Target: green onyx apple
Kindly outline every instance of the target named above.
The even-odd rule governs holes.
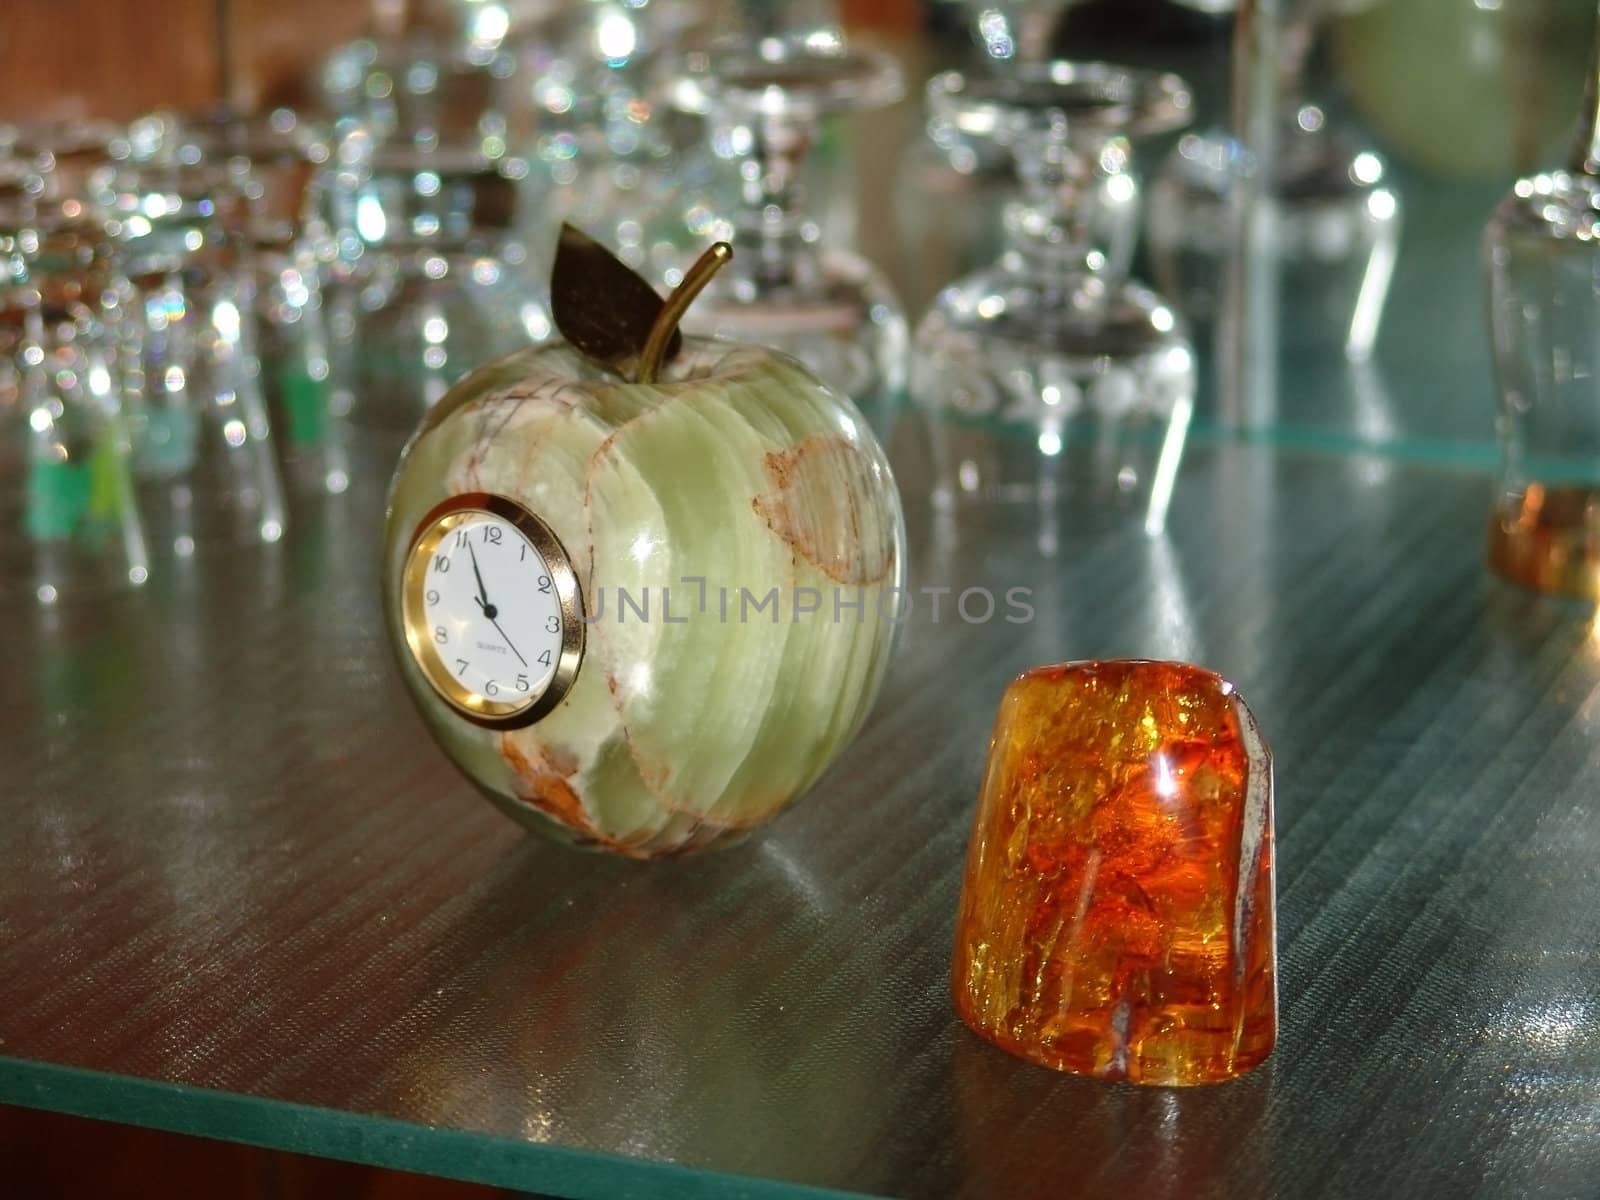
[[[442,398],[405,449],[390,494],[382,569],[386,614],[405,681],[432,732],[456,764],[501,808],[528,827],[580,844],[645,859],[727,843],[768,820],[804,793],[854,736],[875,699],[894,641],[897,589],[904,585],[904,533],[900,502],[886,458],[857,409],[784,354],[754,347],[688,337],[649,383],[627,377],[564,343],[529,349],[470,373]],[[466,719],[441,694],[405,643],[404,592],[413,539],[440,505],[473,492],[503,497],[536,515],[561,544],[582,597],[583,652],[569,689],[555,707],[521,728],[490,728]],[[495,595],[501,621],[532,596]]]

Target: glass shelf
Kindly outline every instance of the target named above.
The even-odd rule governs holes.
[[[116,601],[48,608],[1,594],[0,738],[6,775],[0,866],[0,1101],[579,1198],[871,1194],[967,1196],[1196,1194],[1519,1191],[1584,1192],[1600,1174],[1600,1002],[1594,971],[1600,640],[1592,606],[1537,597],[1492,580],[1482,566],[1494,408],[1476,267],[1477,193],[1406,177],[1407,242],[1377,358],[1381,401],[1346,387],[1348,368],[1286,364],[1279,424],[1244,438],[1200,421],[1163,538],[1084,503],[1042,521],[1024,505],[932,514],[912,424],[897,425],[892,453],[908,503],[913,586],[1030,588],[1034,620],[1021,625],[914,614],[883,697],[861,738],[806,800],[751,842],[713,856],[641,866],[534,842],[480,800],[430,745],[392,670],[374,589],[383,490],[399,441],[365,436],[342,496],[297,496],[282,543],[197,554]],[[1012,674],[1041,662],[1124,655],[1181,657],[1222,671],[1249,697],[1277,758],[1283,1016],[1277,1054],[1237,1084],[1183,1092],[1105,1086],[1012,1061],[961,1028],[947,996],[952,928],[971,813],[996,702]],[[851,125],[857,161],[878,160],[918,131],[904,107]],[[887,244],[890,201],[879,193],[860,223],[862,244]]]

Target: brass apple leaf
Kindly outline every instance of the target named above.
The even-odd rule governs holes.
[[[633,378],[650,334],[666,303],[645,280],[619,260],[610,250],[569,223],[563,223],[551,276],[552,313],[555,325],[564,338],[591,361],[626,378]],[[662,361],[668,361],[681,349],[681,334],[674,328]]]
[[[633,382],[654,383],[661,369],[681,350],[682,336],[677,326],[692,301],[733,253],[725,241],[714,244],[692,265],[670,297],[664,302],[649,284],[602,245],[569,223],[563,223],[551,275],[552,311],[555,325],[566,341],[595,363]]]

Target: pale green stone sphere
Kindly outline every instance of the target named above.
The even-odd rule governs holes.
[[[625,383],[561,344],[526,350],[466,375],[432,410],[402,456],[390,493],[383,562],[384,607],[403,677],[428,725],[450,757],[497,804],[528,827],[579,843],[645,859],[730,841],[769,819],[804,793],[855,735],[878,693],[895,637],[898,590],[904,586],[904,527],[899,499],[886,458],[859,412],[786,355],[748,346],[691,338],[657,384]],[[406,647],[401,620],[401,579],[412,536],[428,512],[451,496],[485,491],[515,500],[543,519],[563,544],[583,592],[587,646],[575,683],[559,706],[527,728],[500,732],[471,724],[435,693]],[[637,602],[649,595],[649,620],[637,619]],[[670,593],[670,623],[660,607],[664,589]],[[634,602],[619,613],[619,590]]]

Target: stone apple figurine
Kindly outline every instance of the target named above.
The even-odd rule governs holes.
[[[904,531],[899,499],[885,456],[858,411],[787,356],[763,348],[681,337],[676,326],[689,302],[732,251],[713,246],[666,302],[595,242],[567,226],[552,273],[553,314],[566,342],[528,349],[469,373],[430,411],[404,452],[390,490],[382,566],[386,616],[404,679],[431,731],[458,766],[503,810],[536,831],[640,859],[720,845],[763,823],[803,794],[854,736],[873,702],[888,663],[904,574]]]

